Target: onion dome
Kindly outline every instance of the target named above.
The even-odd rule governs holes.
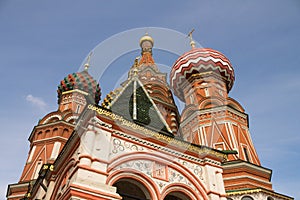
[[[96,104],[98,104],[101,98],[101,89],[99,85],[96,80],[94,80],[92,76],[86,71],[88,70],[83,70],[85,71],[70,74],[61,81],[57,91],[58,95],[58,102],[60,102],[62,94],[65,92],[77,89],[86,92],[91,95],[94,99]]]
[[[216,74],[221,76],[222,80],[224,80],[227,88],[228,93],[231,89],[235,79],[234,74],[234,70],[229,60],[221,53],[215,50],[208,48],[194,48],[189,51],[178,58],[174,64],[171,71],[170,76],[170,84],[174,91],[175,95],[183,101],[184,99],[182,88],[183,84],[193,75],[198,74],[209,72],[213,72]]]
[[[146,40],[147,41],[149,42],[149,46],[150,44],[152,49],[152,46],[153,48],[154,42],[153,38],[146,33],[146,34],[141,38],[139,43],[141,48],[143,48],[143,44]]]

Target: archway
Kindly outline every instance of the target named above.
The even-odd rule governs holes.
[[[175,192],[175,191],[170,193],[163,199],[166,200],[190,200],[192,199],[185,194],[181,192]]]
[[[119,180],[112,185],[117,188],[117,192],[122,198],[122,200],[148,200],[152,199],[149,197],[151,197],[149,192],[143,184],[133,179],[125,178]]]

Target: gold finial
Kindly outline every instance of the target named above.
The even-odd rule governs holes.
[[[90,60],[91,56],[93,53],[94,52],[90,52],[89,56],[88,56],[86,64],[84,66],[84,70],[87,71],[88,71],[88,70],[90,66]]]
[[[140,38],[140,43],[139,41],[140,47],[144,48],[142,46],[143,42],[148,41],[152,44],[149,45],[151,46],[147,45],[152,48],[154,44],[154,40],[153,39],[148,33],[147,31],[144,36]]]
[[[195,42],[192,37],[192,35],[195,30],[196,29],[192,29],[188,34],[188,36],[190,39],[190,44],[192,48],[195,48]]]

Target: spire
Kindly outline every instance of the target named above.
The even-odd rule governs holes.
[[[195,30],[196,29],[192,29],[188,34],[188,36],[190,39],[190,44],[193,50],[194,47],[195,49],[195,42],[192,37],[192,35]]]
[[[146,33],[140,40],[140,46],[142,51],[141,54],[142,56],[140,60],[139,65],[143,64],[150,65],[154,64],[155,63],[153,58],[152,57],[152,50],[154,43],[154,42],[153,38]]]
[[[91,55],[94,53],[92,52],[91,51],[88,57],[85,65],[84,66],[84,71],[88,71],[88,70],[90,66],[90,61]]]

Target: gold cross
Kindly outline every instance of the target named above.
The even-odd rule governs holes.
[[[194,28],[188,33],[188,37],[190,38],[190,44],[192,48],[195,48],[195,42],[192,37],[192,35],[195,30]]]

